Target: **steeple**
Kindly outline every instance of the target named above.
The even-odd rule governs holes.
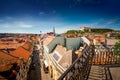
[[[53,27],[53,32],[55,36],[55,27]]]

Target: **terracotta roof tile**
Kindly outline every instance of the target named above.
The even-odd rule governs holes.
[[[29,42],[28,42],[24,43],[24,45],[22,47],[29,51],[30,52],[31,52],[33,47],[31,43]]]
[[[24,58],[22,59],[26,62],[28,59],[30,55],[30,52],[22,47],[20,47],[15,50],[11,52],[11,55],[21,58]]]
[[[33,36],[32,35],[31,40],[35,41],[33,40],[35,40],[37,39]]]
[[[14,57],[14,56],[11,55],[3,51],[0,51],[0,72],[1,72],[5,71],[10,70],[13,65],[11,64],[15,63],[18,63],[19,61],[19,59]]]
[[[43,40],[43,44],[46,45],[47,45],[56,37],[52,36],[48,36],[44,39],[46,40]]]
[[[0,48],[16,48],[22,45],[22,43],[7,43],[9,44],[0,43]]]
[[[95,36],[94,39],[96,40],[100,40],[101,41],[105,40],[105,37],[103,36]]]

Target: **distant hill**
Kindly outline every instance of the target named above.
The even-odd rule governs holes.
[[[69,30],[64,34],[78,34],[91,33],[98,33],[103,34],[101,33],[112,32],[116,30],[104,28],[91,28],[87,29],[89,28],[85,29],[84,31],[78,30]]]
[[[91,32],[98,33],[103,33],[115,31],[113,29],[103,28],[93,28],[92,27]]]

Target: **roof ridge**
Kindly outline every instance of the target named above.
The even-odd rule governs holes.
[[[2,52],[12,57],[19,59],[20,58],[12,55],[11,56],[11,52],[10,54],[7,52],[0,50]]]
[[[31,46],[32,46],[32,43],[28,41],[27,41],[20,47],[22,47],[28,51],[29,51]],[[24,47],[24,44],[28,44],[28,49]]]
[[[29,51],[29,50],[22,46],[19,46],[28,51]]]

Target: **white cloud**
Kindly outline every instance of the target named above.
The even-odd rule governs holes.
[[[34,26],[31,24],[29,24],[25,22],[12,22],[10,23],[2,23],[1,22],[0,27],[7,28],[16,28],[14,27],[23,28],[30,28]]]
[[[109,25],[114,24],[116,21],[116,19],[111,19],[113,20],[110,20],[105,24]]]
[[[120,18],[116,18],[112,19],[106,22],[108,23],[105,24],[110,25],[116,23]]]
[[[56,33],[64,33],[68,31],[69,30],[80,30],[80,27],[84,26],[88,26],[88,24],[71,24],[73,25],[68,25],[60,27],[56,27],[55,30],[56,28]]]
[[[1,25],[6,28],[12,27],[11,26],[11,24],[10,26],[7,22],[6,24]]]
[[[8,30],[9,32],[13,32],[18,33],[16,32],[20,33],[18,32],[23,33],[30,32],[34,33],[32,32],[36,33],[40,33],[41,30],[43,34],[44,33],[53,31],[53,27],[55,27],[56,31],[56,33],[63,33],[67,31],[67,30],[71,30],[71,29],[75,30],[79,30],[81,26],[82,28],[83,26],[94,27],[99,27],[101,23],[102,22],[106,22],[108,21],[101,19],[99,19],[95,21],[94,22],[89,24],[90,23],[82,23],[74,24],[76,23],[71,24],[73,23],[68,23],[61,21],[54,21],[56,20],[46,21],[42,20],[36,21],[29,21],[31,22],[27,21],[14,21],[7,23],[0,23],[0,27],[2,27],[2,30],[6,31]]]
[[[2,29],[2,30],[0,30],[0,33],[33,33],[34,32],[29,31],[25,29]],[[35,32],[34,33],[35,33]]]
[[[25,28],[29,28],[33,27],[33,25],[25,23],[26,22],[18,22],[18,27]]]
[[[60,28],[55,28],[56,33],[64,33],[68,31],[66,30],[72,30],[72,28],[64,27]]]

